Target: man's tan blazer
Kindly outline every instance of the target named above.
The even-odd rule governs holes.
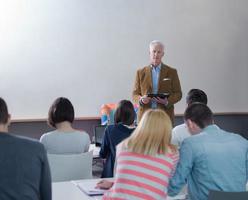
[[[158,93],[169,93],[170,95],[168,99],[168,104],[167,106],[160,104],[158,104],[158,108],[162,109],[168,114],[172,121],[173,124],[174,120],[174,104],[178,102],[182,97],[182,93],[180,83],[177,72],[177,70],[166,65],[162,63],[161,62],[161,67],[158,86]],[[134,103],[139,103],[140,97],[149,93],[153,93],[152,76],[152,70],[151,66],[146,66],[143,68],[138,70],[136,74],[136,78],[132,95]],[[139,108],[138,117],[138,121],[140,120],[143,114],[147,109],[151,108],[151,103],[145,105],[140,104]]]

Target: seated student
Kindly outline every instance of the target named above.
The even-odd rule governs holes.
[[[43,200],[52,200],[51,191],[51,179],[49,167],[46,152],[44,146],[37,141],[36,141],[22,137],[12,135],[8,133],[8,127],[10,123],[10,116],[8,112],[7,106],[4,100],[0,97],[0,200],[18,200],[22,199]]]
[[[73,106],[67,98],[61,97],[57,98],[50,108],[48,115],[48,124],[57,129],[53,131],[43,134],[40,139],[40,142],[43,143],[48,153],[55,154],[74,154],[86,152],[88,151],[90,143],[89,135],[85,132],[76,130],[72,128],[72,124],[74,120],[74,110]]]
[[[102,178],[108,177],[113,177],[113,172],[115,160],[116,152],[116,145],[118,145],[121,141],[130,136],[134,129],[135,111],[133,105],[130,101],[126,100],[123,100],[119,102],[115,112],[114,119],[115,119],[115,123],[116,124],[107,126],[104,135],[101,147],[100,153],[100,157],[106,159],[106,161],[103,167]]]
[[[225,191],[236,192],[245,191],[248,178],[248,156],[248,141],[241,136],[240,135],[227,132],[221,129],[213,123],[213,115],[211,110],[205,104],[199,103],[193,103],[185,110],[184,118],[191,134],[195,136],[186,138],[183,142],[180,148],[180,159],[176,169],[176,171],[169,184],[168,194],[172,196],[176,195],[186,183],[187,180],[190,200],[207,200],[208,196],[209,190]]]
[[[184,139],[190,136],[191,136],[185,123],[180,125],[179,125],[173,128],[172,133],[172,138],[171,143],[175,145],[180,146]],[[197,102],[207,104],[208,98],[207,100],[207,96],[204,91],[203,91],[199,89],[191,89],[188,93],[186,99],[187,106],[188,106],[193,103]]]
[[[163,111],[159,109],[154,110],[148,110],[143,116],[136,129],[131,136],[118,145],[117,150],[117,163],[116,174],[114,183],[109,181],[102,181],[97,184],[97,187],[106,189],[112,186],[112,188],[104,194],[103,199],[152,199],[157,200],[166,199],[167,193],[167,187],[169,180],[173,173],[178,159],[178,153],[175,147],[170,144],[172,126],[171,121],[167,114]]]

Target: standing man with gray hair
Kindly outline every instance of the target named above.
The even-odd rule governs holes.
[[[136,76],[134,87],[132,94],[133,100],[135,103],[139,103],[138,121],[140,120],[144,112],[150,108],[155,109],[161,109],[165,111],[169,116],[173,124],[174,121],[174,104],[181,100],[182,94],[180,83],[177,72],[177,70],[162,63],[162,58],[164,55],[164,45],[159,41],[155,40],[150,43],[149,50],[150,60],[150,64],[137,71]],[[164,97],[157,94],[162,94],[167,92],[169,96]]]

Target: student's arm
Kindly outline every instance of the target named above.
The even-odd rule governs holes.
[[[170,180],[169,182],[168,193],[169,196],[174,196],[178,194],[181,190],[184,185],[186,184],[188,175],[191,173],[193,164],[193,152],[190,143],[186,142],[183,142],[181,147],[180,150],[180,157],[179,161],[177,165],[176,171],[174,175]]]
[[[39,142],[40,141],[46,148],[47,144],[47,138],[46,134],[43,134],[40,138]]]
[[[246,190],[248,190],[248,152],[247,150],[246,159],[246,177],[247,185]]]
[[[108,126],[105,130],[105,131],[102,141],[101,148],[99,154],[101,158],[106,158],[110,152],[110,147],[109,149],[110,145],[110,142],[108,138],[109,138],[108,136],[110,131],[109,129],[110,127]]]
[[[52,200],[51,182],[51,177],[50,170],[47,157],[47,154],[42,144],[42,151],[43,159],[41,169],[40,192],[40,200]]]
[[[177,130],[177,127],[174,127],[172,130],[171,140],[171,144],[175,145],[179,147],[179,138]]]
[[[86,136],[85,139],[86,137],[85,147],[84,152],[88,152],[90,145],[91,141],[90,140],[89,134],[85,132]]]

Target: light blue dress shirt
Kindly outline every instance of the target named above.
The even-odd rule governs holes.
[[[239,135],[227,132],[214,125],[211,125],[203,129],[201,133],[185,139],[182,144],[180,150],[180,159],[176,171],[169,184],[168,195],[172,196],[176,195],[187,182],[188,186],[188,191],[190,200],[207,200],[208,196],[209,190],[228,191],[245,191],[246,183],[248,179],[248,168],[247,170],[248,162],[248,141]]]
[[[153,65],[152,68],[152,79],[153,89],[153,93],[156,94],[158,93],[158,89],[159,77],[161,69],[161,64],[159,64],[159,65],[155,67]],[[153,101],[152,102],[151,108],[154,109],[158,108],[157,107],[157,102]]]

